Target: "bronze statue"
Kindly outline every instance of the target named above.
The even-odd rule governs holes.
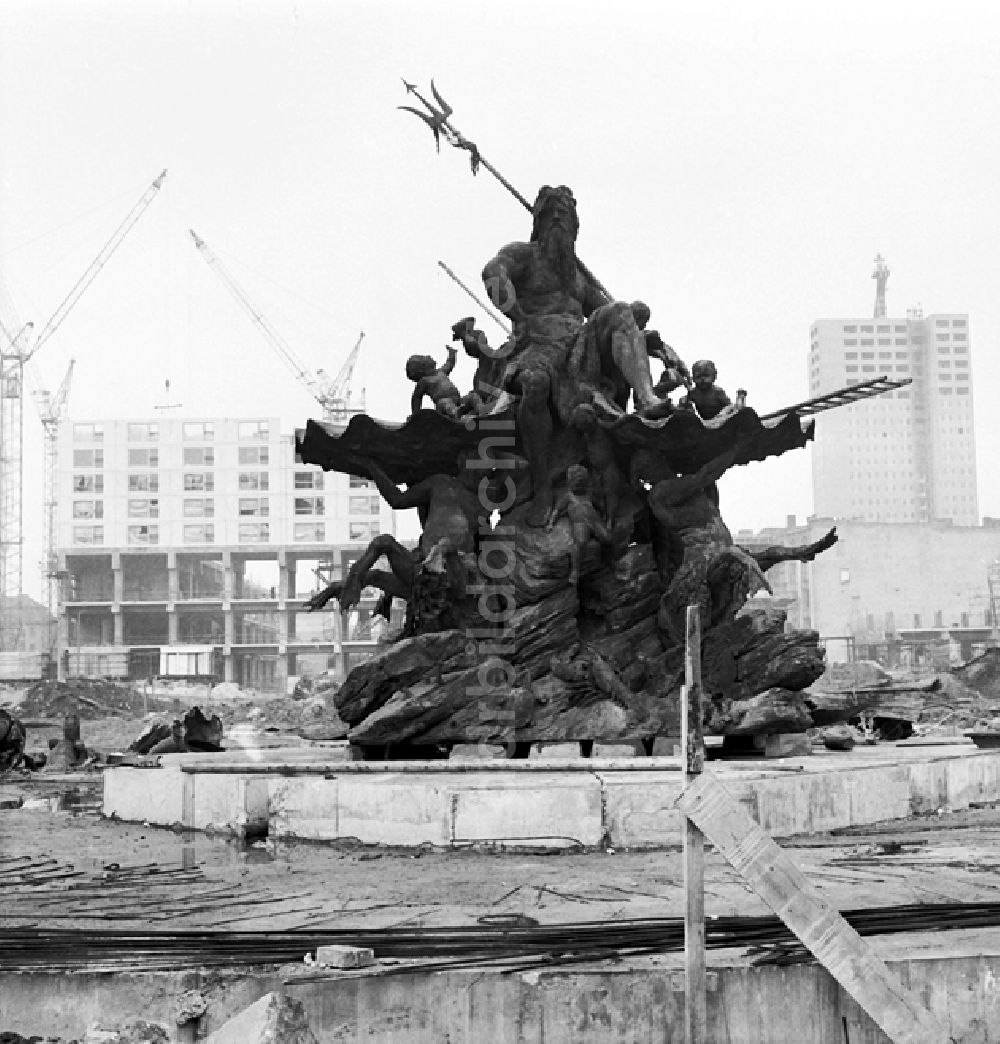
[[[457,350],[453,347],[447,347],[448,361],[440,368],[430,355],[413,355],[408,358],[406,365],[406,376],[416,384],[411,400],[411,413],[416,413],[421,407],[422,400],[426,396],[430,397],[436,409],[447,417],[458,417],[461,395],[449,376],[456,364]]]
[[[628,304],[609,302],[593,280],[583,273],[576,259],[575,244],[579,226],[575,198],[567,187],[542,187],[533,207],[533,227],[530,241],[509,243],[483,269],[483,280],[492,302],[514,323],[515,350],[505,372],[505,387],[519,396],[518,431],[529,463],[534,495],[527,519],[529,525],[543,526],[552,506],[551,443],[557,422],[564,425],[578,397],[579,383],[597,386],[604,372],[614,367],[631,389],[639,409],[649,412],[663,409],[663,402],[654,393],[644,341]],[[578,381],[569,381],[570,353],[574,353]]]
[[[356,744],[499,741],[519,748],[533,740],[643,739],[676,731],[679,688],[683,681],[686,609],[694,603],[701,614],[707,719],[730,731],[743,728],[740,708],[758,693],[778,691],[806,716],[799,693],[823,671],[823,652],[814,631],[785,632],[783,614],[771,607],[740,608],[766,583],[765,570],[783,560],[807,561],[836,541],[835,530],[806,547],[774,547],[755,553],[736,545],[720,514],[716,482],[727,469],[803,447],[813,433],[793,411],[767,424],[716,385],[715,365],[701,359],[692,373],[650,325],[649,306],[612,300],[575,254],[579,215],[570,189],[543,187],[534,202],[531,240],[505,245],[482,271],[490,300],[512,321],[512,337],[494,350],[470,315],[451,326],[452,339],[476,364],[473,389],[462,396],[451,379],[457,351],[440,367],[428,356],[413,356],[406,365],[414,387],[411,414],[402,426],[355,415],[342,433],[311,421],[296,444],[303,462],[371,478],[393,509],[419,508],[422,534],[415,550],[384,534],[373,539],[343,580],[329,585],[305,605],[316,610],[335,599],[344,611],[357,604],[366,586],[382,591],[378,610],[388,617],[393,597],[407,602],[406,640],[386,643],[346,678],[336,700]],[[669,395],[686,384],[687,396],[675,407]],[[650,367],[654,359],[665,368],[655,384]],[[773,720],[780,726],[789,720],[780,705]],[[766,713],[752,729],[768,732]],[[436,409],[419,409],[428,395]]]
[[[703,420],[713,419],[726,407],[731,405],[731,400],[724,390],[716,385],[717,371],[713,361],[705,359],[694,362],[692,369],[693,386],[681,401],[681,406],[692,406]]]
[[[358,604],[364,587],[376,587],[388,595],[408,601],[412,597],[418,565],[430,558],[435,570],[440,572],[439,563],[450,555],[474,554],[484,511],[478,491],[482,473],[465,466],[465,458],[459,460],[459,476],[437,475],[418,483],[402,492],[374,461],[366,461],[367,467],[381,495],[394,510],[418,508],[423,528],[418,547],[414,550],[408,549],[389,534],[381,534],[372,539],[365,551],[353,565],[344,581],[332,583],[306,603],[306,608],[311,611],[321,608],[335,598],[344,612]],[[389,565],[389,572],[372,568],[384,555]]]
[[[612,526],[616,516],[621,493],[626,483],[615,457],[612,439],[602,425],[592,404],[582,404],[573,409],[572,424],[582,434],[595,497],[595,504],[602,508],[605,525]]]
[[[551,509],[546,525],[551,530],[560,516],[565,513],[569,522],[572,540],[570,555],[570,571],[568,581],[571,586],[575,586],[579,579],[580,558],[590,538],[596,539],[603,545],[613,545],[615,537],[612,532],[602,521],[591,500],[590,478],[587,469],[580,465],[573,465],[567,471],[567,487],[558,498]]]
[[[501,407],[503,398],[510,398],[502,389],[504,371],[507,358],[514,346],[508,342],[496,349],[491,348],[484,332],[476,328],[474,317],[467,317],[452,325],[453,341],[461,342],[468,356],[476,361],[477,366],[473,382],[473,389],[459,400],[459,415],[480,415]]]

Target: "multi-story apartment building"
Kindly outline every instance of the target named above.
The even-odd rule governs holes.
[[[786,527],[735,533],[735,542],[756,551],[769,545],[803,545],[819,540],[835,523],[840,540],[810,563],[785,562],[767,573],[776,603],[787,609],[789,625],[815,629],[827,643],[830,660],[850,658],[854,651],[952,641],[964,659],[974,654],[978,645],[996,642],[1000,620],[1000,519],[987,519],[979,526],[959,526],[947,522],[894,524],[813,517],[801,526],[790,515]]]
[[[290,677],[332,668],[343,675],[372,652],[371,598],[343,620],[336,610],[306,615],[301,604],[331,578],[338,578],[378,532],[395,533],[395,518],[370,481],[296,463],[293,434],[281,434],[277,418],[183,418],[167,415],[147,420],[80,420],[63,425],[59,454],[57,567],[62,589],[59,629],[62,670],[72,674],[211,676],[258,688],[283,689]]]
[[[809,394],[816,396],[881,376],[913,379],[910,386],[824,413],[819,419],[813,454],[814,515],[871,522],[926,523],[944,519],[958,525],[979,525],[973,421],[971,341],[967,314],[936,314],[925,317],[915,309],[903,320],[884,317],[816,320],[812,326],[809,359]]]

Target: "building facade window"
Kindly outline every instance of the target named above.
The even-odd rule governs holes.
[[[353,542],[365,541],[369,540],[378,535],[379,526],[377,522],[357,522],[353,521],[349,523],[349,540]]]
[[[155,423],[129,423],[127,426],[127,440],[130,442],[153,441],[158,441],[159,437],[159,425]]]
[[[127,527],[127,542],[130,544],[140,544],[145,545],[158,544],[158,525],[135,525]]]
[[[209,441],[214,439],[214,422],[184,422],[182,428],[182,436],[185,441]]]
[[[240,491],[261,490],[267,490],[269,487],[269,477],[267,472],[244,472],[239,474],[238,487]]]
[[[185,473],[183,477],[183,487],[186,492],[214,491],[214,475],[211,473]]]
[[[206,544],[213,543],[215,538],[214,528],[214,524],[210,523],[203,523],[201,524],[184,524],[182,531],[183,541],[187,544]]]
[[[104,538],[104,531],[103,526],[73,526],[73,543],[79,545],[98,545],[103,544]]]
[[[351,489],[376,489],[375,484],[372,480],[351,474],[349,484]]]
[[[240,446],[238,449],[238,461],[240,465],[268,465],[268,446]]]
[[[209,467],[214,465],[214,447],[184,447],[183,452],[183,463],[186,466],[201,467]]]
[[[358,514],[362,515],[375,514],[379,514],[381,502],[380,497],[376,496],[372,497],[356,496],[349,497],[349,513],[352,515]],[[851,366],[846,368],[850,370]]]
[[[238,505],[239,516],[250,516],[267,517],[269,514],[269,502],[267,498],[240,498]]]
[[[104,458],[103,455],[103,449],[74,449],[73,454],[73,463],[74,467],[89,468],[94,468],[103,467]]]
[[[73,493],[86,492],[102,493],[104,487],[102,474],[91,474],[87,475],[73,475]]]
[[[238,527],[238,539],[240,543],[269,542],[269,523],[240,523]]]
[[[214,517],[214,500],[211,498],[185,498],[183,502],[183,513],[184,517]]]
[[[158,467],[158,448],[130,448],[128,451],[128,467],[135,468]]]
[[[128,518],[155,518],[159,517],[159,503],[157,499],[136,498],[128,500]]]
[[[90,423],[79,423],[73,425],[73,435],[74,441],[83,442],[88,442],[103,441],[104,435],[104,430],[103,425]]]
[[[269,436],[269,422],[265,421],[240,421],[238,427],[238,437],[241,441],[254,439],[267,440]]]
[[[155,473],[137,473],[128,475],[128,488],[129,492],[154,492],[158,491],[158,475]]]
[[[295,522],[293,528],[293,537],[296,542],[325,542],[325,524],[322,522]]]
[[[295,472],[294,477],[294,488],[299,490],[318,489],[324,489],[323,477],[323,471],[315,470],[317,471],[299,472]]]
[[[294,500],[294,515],[323,515],[325,510],[324,497],[296,497]]]
[[[73,505],[73,519],[98,519],[103,518],[103,501],[99,500],[74,500]]]

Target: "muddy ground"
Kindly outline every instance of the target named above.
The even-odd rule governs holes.
[[[544,923],[682,915],[685,902],[680,848],[649,852],[498,853],[472,850],[398,849],[351,844],[247,843],[202,834],[103,820],[98,814],[101,776],[79,773],[64,777],[0,783],[0,793],[19,790],[24,806],[0,810],[0,864],[6,901],[0,904],[0,925],[38,925],[240,929],[468,924],[496,914],[522,914]],[[1000,808],[990,807],[781,842],[831,903],[840,908],[927,902],[1000,900]],[[715,852],[707,853],[706,904],[708,915],[765,913],[764,908]]]

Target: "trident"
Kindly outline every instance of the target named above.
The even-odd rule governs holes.
[[[503,187],[515,197],[529,213],[533,213],[532,205],[495,167],[482,156],[477,146],[460,132],[450,120],[454,110],[444,99],[431,79],[431,91],[437,103],[436,107],[424,97],[414,84],[407,82],[404,77],[402,81],[408,94],[412,94],[426,107],[427,113],[413,106],[398,106],[399,109],[410,112],[418,117],[431,129],[438,152],[442,133],[450,145],[469,152],[472,174],[476,174],[480,166],[485,167]],[[583,275],[593,283],[609,302],[615,299],[581,260],[577,257],[577,264]]]

